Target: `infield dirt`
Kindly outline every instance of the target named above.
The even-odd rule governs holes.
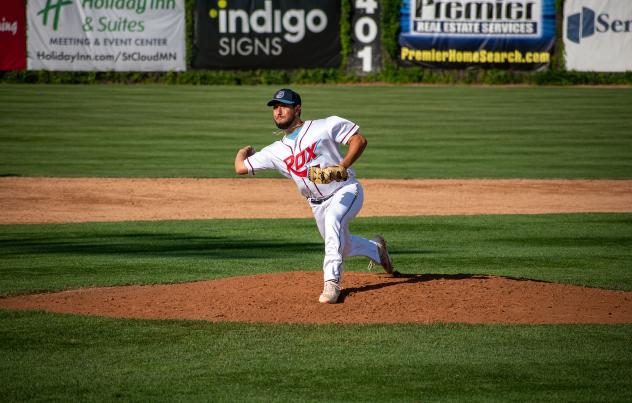
[[[346,273],[341,303],[330,306],[317,303],[322,281],[321,272],[293,272],[229,278],[184,284],[94,288],[0,299],[0,307],[133,318],[302,323],[422,323],[445,322],[486,323],[632,323],[632,293],[510,278],[467,275],[404,274],[394,278],[374,273]],[[38,178],[0,178],[0,224],[55,223],[101,221],[231,218],[276,218],[311,217],[309,209],[290,181],[273,179],[142,179]],[[588,212],[632,212],[632,180],[544,180],[362,180],[367,194],[361,216],[451,215],[456,214],[530,214]]]
[[[136,179],[114,178],[31,178],[7,177],[0,179],[0,224],[56,223],[103,221],[154,220],[183,220],[229,218],[294,218],[311,217],[311,211],[290,180],[282,179]],[[599,212],[632,212],[632,180],[372,180],[364,179],[365,202],[359,216],[471,215],[482,214],[533,214]]]

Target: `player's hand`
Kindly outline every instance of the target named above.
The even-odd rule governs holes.
[[[248,170],[244,163],[246,159],[255,153],[255,149],[249,145],[238,150],[235,159],[235,173],[242,175],[248,174]]]
[[[238,154],[242,155],[244,158],[248,158],[249,157],[255,153],[255,149],[251,146],[249,145],[242,148],[238,151]]]

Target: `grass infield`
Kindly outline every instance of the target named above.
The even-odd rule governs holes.
[[[553,88],[549,87],[515,88],[380,86],[296,86],[304,101],[303,119],[339,115],[358,123],[370,145],[356,166],[359,177],[381,178],[632,178],[632,91],[628,88]],[[259,149],[277,139],[269,108],[264,106],[276,87],[101,86],[27,85],[0,85],[0,175],[37,176],[180,177],[232,177],[234,156],[238,148],[249,143]]]

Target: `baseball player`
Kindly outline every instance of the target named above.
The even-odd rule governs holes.
[[[323,264],[324,288],[318,300],[322,303],[336,303],[340,294],[343,269],[343,259],[347,256],[365,256],[382,266],[387,273],[393,274],[393,264],[383,237],[378,235],[373,241],[349,234],[348,224],[359,212],[363,203],[363,189],[350,166],[362,155],[367,143],[366,139],[359,133],[358,126],[352,122],[336,116],[315,120],[301,120],[302,103],[299,94],[289,89],[279,89],[266,105],[272,107],[273,119],[277,127],[284,133],[284,137],[257,152],[250,146],[243,147],[237,153],[235,160],[235,172],[241,175],[255,175],[258,170],[275,169],[285,176],[294,180],[300,192],[310,205],[320,233],[325,243],[325,256]],[[343,158],[338,144],[348,145],[348,149]]]

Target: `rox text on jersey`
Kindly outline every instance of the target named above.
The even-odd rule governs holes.
[[[307,177],[307,169],[303,169],[305,165],[317,157],[315,153],[315,149],[318,143],[318,141],[312,144],[295,155],[291,155],[283,160],[286,165],[288,171],[299,177]]]

